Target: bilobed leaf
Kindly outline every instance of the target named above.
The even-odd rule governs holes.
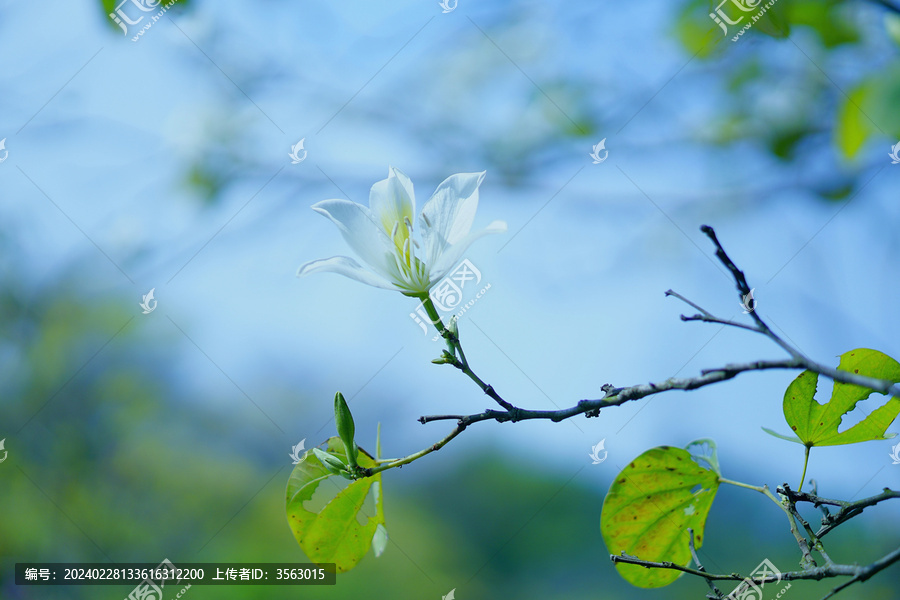
[[[706,519],[719,485],[719,476],[714,470],[697,464],[688,450],[666,446],[661,446],[644,452],[617,475],[604,502],[601,517],[601,532],[610,554],[618,555],[624,553],[649,561],[667,561],[686,566],[691,559],[687,529],[693,528],[696,548],[701,548]],[[680,571],[665,569],[649,569],[634,565],[616,563],[620,575],[632,585],[645,588],[661,587],[670,584],[681,575]],[[711,465],[715,447],[713,443],[713,452],[703,460]],[[692,442],[690,447],[711,441]]]
[[[353,481],[333,498],[317,513],[306,509],[303,503],[311,499],[320,483],[335,475],[328,471],[313,451],[307,451],[292,472],[286,490],[286,509],[289,525],[303,551],[311,561],[318,564],[335,563],[338,572],[345,572],[353,568],[369,550],[379,526],[383,529],[384,517],[380,474]],[[375,515],[370,517],[361,525],[357,519],[371,488],[376,506]],[[346,462],[347,454],[343,442],[336,436],[327,441],[326,451]],[[361,467],[367,468],[376,466],[374,459],[360,447],[357,461]]]
[[[786,420],[803,444],[809,447],[848,444],[873,440],[890,439],[884,433],[900,412],[900,398],[893,397],[863,420],[845,431],[838,433],[838,428],[844,416],[855,408],[858,402],[870,397],[874,390],[857,385],[835,382],[831,398],[825,405],[820,404],[814,399],[819,375],[810,371],[804,371],[790,385],[785,393],[783,405]],[[879,351],[868,349],[855,349],[840,356],[839,370],[894,382],[900,382],[900,363]]]

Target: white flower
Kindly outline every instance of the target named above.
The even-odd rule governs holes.
[[[417,220],[422,244],[413,239],[415,204],[413,186],[407,175],[390,166],[388,178],[373,184],[368,207],[347,200],[333,199],[317,203],[311,207],[335,223],[352,249],[369,267],[364,267],[350,257],[340,256],[308,262],[299,268],[297,276],[323,271],[335,272],[375,287],[400,291],[409,296],[422,296],[451,269],[475,240],[487,234],[506,232],[506,222],[496,221],[480,231],[470,232],[478,204],[478,190],[486,172],[454,174],[443,181],[425,205]]]

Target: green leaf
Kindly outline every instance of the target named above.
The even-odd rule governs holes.
[[[333,476],[322,463],[314,452],[307,451],[292,472],[286,488],[286,509],[289,525],[303,551],[311,561],[318,564],[335,563],[337,572],[349,572],[362,558],[372,545],[378,527],[384,525],[383,502],[380,473],[370,477],[353,481],[336,495],[317,513],[304,508],[304,502],[310,500],[321,482]],[[371,488],[376,506],[375,515],[369,517],[362,526],[357,519]],[[346,460],[347,454],[344,444],[338,437],[332,437],[327,442],[326,451],[342,460]],[[361,467],[368,468],[376,466],[375,460],[363,450],[359,449],[358,463]]]
[[[900,412],[900,398],[893,397],[863,420],[840,434],[838,428],[844,416],[855,408],[858,402],[866,399],[873,393],[871,389],[856,385],[835,382],[831,398],[825,405],[819,404],[814,397],[817,389],[818,375],[810,371],[804,371],[790,384],[785,393],[783,405],[786,420],[803,444],[809,447],[848,444],[866,441],[889,439],[885,432]],[[842,354],[838,369],[844,371],[894,382],[900,382],[900,363],[879,351],[868,349],[858,349]]]
[[[864,112],[862,107],[866,104],[871,88],[865,84],[851,91],[846,100],[842,103],[837,116],[837,121],[834,132],[835,142],[843,156],[848,159],[854,158],[858,153],[868,138],[873,132],[873,127],[868,116]]]
[[[691,559],[687,529],[694,529],[696,549],[702,546],[705,522],[719,484],[719,477],[715,470],[699,465],[687,450],[666,446],[661,446],[644,452],[618,474],[604,502],[601,517],[601,532],[610,553],[617,555],[623,552],[648,561],[668,561],[686,566]],[[623,578],[634,586],[646,588],[660,587],[670,584],[680,576],[682,572],[666,569],[649,569],[635,565],[617,563],[616,567]],[[702,460],[709,463],[715,455],[715,445],[711,444],[712,454]],[[712,440],[700,440],[689,445],[709,444]]]

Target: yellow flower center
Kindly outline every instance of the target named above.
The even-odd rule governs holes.
[[[390,237],[396,248],[394,255],[399,272],[410,286],[417,289],[428,286],[428,279],[426,265],[416,257],[415,249],[419,246],[413,238],[413,226],[409,217],[404,217],[403,223],[394,220],[390,232]]]

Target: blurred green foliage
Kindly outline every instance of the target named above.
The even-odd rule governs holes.
[[[858,161],[865,145],[876,139],[893,141],[900,138],[900,51],[900,7],[890,2],[850,2],[843,0],[778,0],[739,40],[748,46],[738,52],[731,39],[753,13],[738,12],[728,0],[723,5],[710,0],[690,0],[683,5],[673,31],[688,53],[714,64],[721,72],[728,96],[716,118],[717,144],[755,141],[781,162],[798,165],[816,155],[823,132],[830,132],[832,152],[844,166],[842,174],[812,190],[825,200],[845,199],[857,188],[864,165]],[[778,42],[795,48],[802,59],[785,66],[783,56],[772,52],[765,39],[780,40],[790,34],[792,39]],[[709,16],[718,6],[734,19],[744,14],[740,23],[729,26],[726,36]],[[773,112],[767,98],[788,97],[790,103]],[[847,61],[852,61],[853,70],[847,71]]]

